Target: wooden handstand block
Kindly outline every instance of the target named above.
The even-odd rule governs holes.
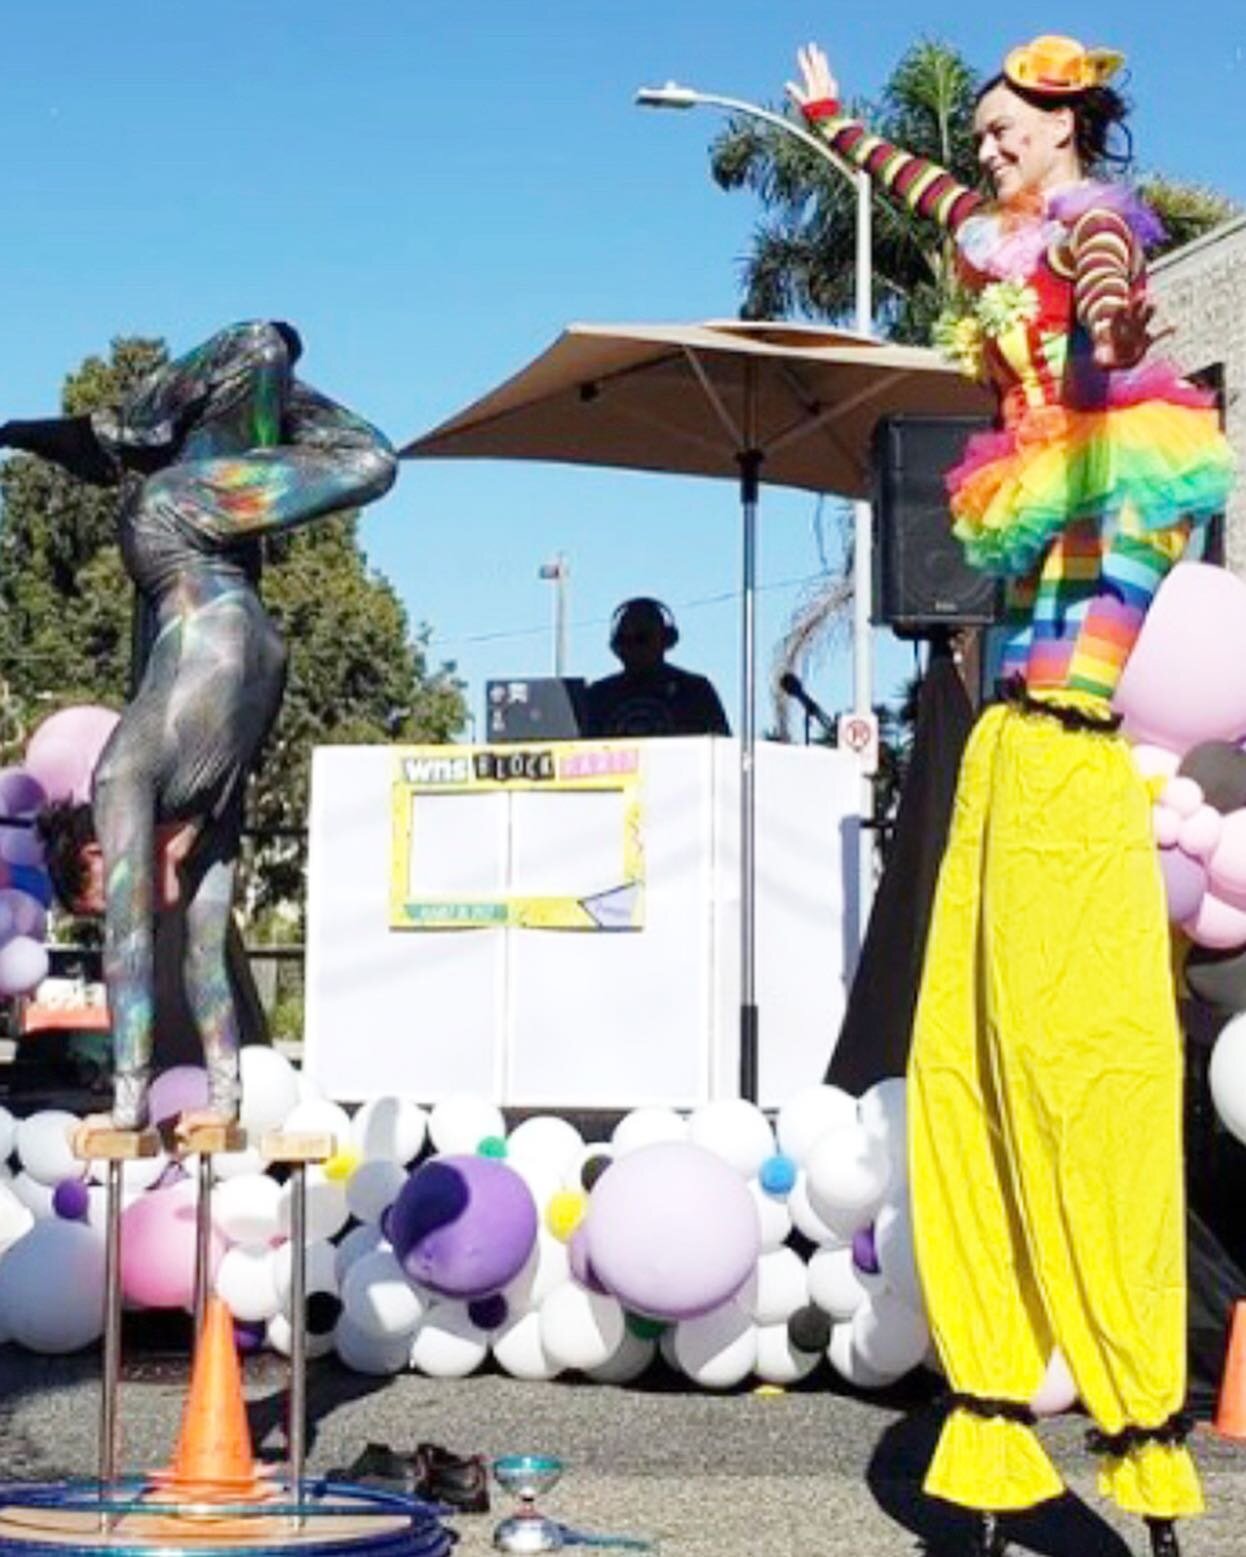
[[[261,1139],[261,1155],[267,1163],[302,1164],[321,1163],[334,1156],[337,1149],[336,1140],[331,1132],[297,1132],[269,1131]]]
[[[160,1137],[152,1127],[139,1130],[125,1130],[114,1126],[109,1115],[90,1116],[72,1128],[70,1135],[71,1148],[76,1158],[82,1161],[128,1161],[156,1157],[161,1151]]]
[[[210,1122],[184,1124],[179,1122],[174,1133],[176,1151],[186,1155],[197,1154],[205,1156],[239,1152],[245,1149],[248,1143],[245,1129],[237,1122],[214,1121]]]

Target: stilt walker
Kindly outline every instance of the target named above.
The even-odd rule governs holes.
[[[1000,396],[1000,431],[976,436],[949,481],[954,526],[972,563],[1008,579],[1011,634],[1005,664],[1008,699],[982,716],[966,750],[931,922],[910,1062],[910,1145],[916,1249],[925,1299],[954,1402],[926,1479],[927,1491],[978,1511],[973,1551],[1003,1553],[998,1515],[1060,1494],[1063,1484],[1033,1432],[1032,1401],[1054,1346],[1062,1351],[1093,1420],[1102,1491],[1147,1520],[1153,1553],[1177,1553],[1173,1520],[1202,1510],[1199,1480],[1185,1445],[1185,1291],[1180,1039],[1169,966],[1167,922],[1145,791],[1111,709],[1112,694],[1156,588],[1201,525],[1225,506],[1232,461],[1212,401],[1147,352],[1152,344],[1142,251],[1163,229],[1123,184],[1096,182],[1126,110],[1109,84],[1122,56],[1046,36],[1015,50],[979,94],[974,124],[979,160],[995,196],[989,201],[932,164],[885,143],[840,113],[835,82],[820,49],[802,49],[792,96],[832,147],[954,238],[967,302],[962,316],[943,321],[942,338],[989,378]]]

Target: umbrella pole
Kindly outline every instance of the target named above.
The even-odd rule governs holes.
[[[739,454],[743,541],[741,740],[740,947],[740,1002],[739,1096],[756,1103],[759,1089],[759,1018],[756,997],[755,837],[755,715],[756,647],[755,599],[756,581],[756,526],[762,451],[749,447]]]

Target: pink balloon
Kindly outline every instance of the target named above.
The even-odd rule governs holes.
[[[0,996],[16,996],[26,994],[35,989],[47,975],[49,964],[48,955],[42,943],[29,936],[18,935],[0,945]]]
[[[1129,738],[1183,752],[1206,740],[1236,740],[1246,733],[1246,584],[1226,569],[1199,563],[1180,563],[1160,587],[1113,700]]]
[[[1139,773],[1145,778],[1159,776],[1170,778],[1177,773],[1181,760],[1179,754],[1160,746],[1140,742],[1132,747],[1132,754]]]
[[[194,1183],[188,1180],[144,1192],[123,1210],[121,1218],[121,1274],[123,1293],[132,1301],[154,1308],[188,1307],[193,1303],[197,1192]],[[224,1251],[224,1242],[213,1228],[208,1266],[212,1277]]]
[[[1193,941],[1207,948],[1225,950],[1246,944],[1246,910],[1210,892],[1204,895],[1195,916],[1183,922],[1182,927]]]
[[[1207,884],[1207,876],[1202,864],[1178,848],[1160,849],[1159,857],[1161,872],[1164,881],[1169,919],[1176,923],[1182,923],[1195,917],[1201,905]]]
[[[1042,1418],[1064,1413],[1072,1409],[1077,1400],[1077,1387],[1062,1353],[1057,1349],[1051,1355],[1045,1376],[1030,1404],[1035,1415]]]
[[[1183,820],[1193,816],[1205,802],[1201,786],[1192,778],[1181,774],[1172,778],[1166,785],[1161,794],[1161,802],[1175,812]]]
[[[1222,814],[1212,806],[1204,804],[1194,814],[1182,820],[1178,834],[1178,845],[1188,855],[1204,860],[1212,855],[1220,839],[1223,823]]]
[[[89,802],[92,776],[100,755],[119,719],[115,711],[96,705],[84,705],[62,710],[50,716],[37,727],[28,743],[24,764],[26,771],[43,787],[49,802],[66,801],[80,803]]]
[[[1246,894],[1246,809],[1237,809],[1224,817],[1217,845],[1208,862],[1209,879],[1213,890],[1222,895]]]
[[[1170,848],[1176,844],[1179,835],[1182,819],[1176,812],[1162,802],[1157,802],[1152,808],[1152,825],[1156,844],[1162,848]]]

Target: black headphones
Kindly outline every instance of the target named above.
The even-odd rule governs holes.
[[[629,612],[643,610],[659,617],[661,625],[663,649],[668,651],[679,642],[680,634],[671,610],[665,603],[653,597],[640,596],[627,599],[616,608],[611,621],[609,644],[611,651],[617,654],[619,649],[618,636],[624,620]]]

